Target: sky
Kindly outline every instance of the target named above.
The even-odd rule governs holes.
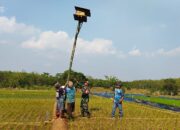
[[[90,9],[92,16],[88,18],[88,22],[83,24],[77,43],[76,53],[74,58],[73,69],[79,72],[83,72],[85,75],[92,76],[96,78],[102,78],[106,75],[111,76],[115,76],[122,80],[127,81],[146,79],[154,79],[175,78],[180,77],[180,0],[174,0],[112,0],[114,1],[106,0],[50,0],[0,0],[0,70],[22,71],[44,73],[42,72],[47,72],[53,75],[57,73],[60,73],[68,69],[69,61],[75,33],[77,22],[73,20],[74,6],[78,6]]]

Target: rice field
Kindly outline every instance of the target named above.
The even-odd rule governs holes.
[[[54,96],[52,92],[48,91],[34,91],[14,90],[0,90],[0,130],[48,130],[51,128],[51,124],[44,124],[44,121],[50,120],[52,118],[52,114],[54,101]]]
[[[75,120],[73,121],[69,121],[68,124],[69,130],[180,130],[180,113],[155,108],[138,104],[126,102],[123,103],[124,117],[121,119],[118,118],[118,111],[115,119],[111,119],[112,100],[105,98],[95,96],[91,96],[89,106],[91,114],[92,114],[90,119],[80,116],[80,94],[78,93],[76,97],[76,101]],[[54,103],[54,90],[38,90],[40,91],[32,90],[0,90],[0,130],[50,130],[52,123],[46,124],[44,122],[52,119],[52,115]]]
[[[90,119],[86,118],[80,116],[80,107],[79,109],[80,97],[78,96],[77,95],[76,104],[75,121],[73,121],[69,122],[69,126],[70,130],[180,130],[180,113],[160,109],[133,103],[125,102],[123,104],[124,113],[124,117],[121,119],[118,118],[118,109],[116,115],[117,115],[115,119],[112,119],[111,116],[112,104],[113,104],[112,100],[105,98],[95,96],[91,97],[89,105],[90,110],[92,114],[92,116]]]

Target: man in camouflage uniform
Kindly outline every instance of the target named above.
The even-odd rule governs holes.
[[[80,109],[81,107],[81,114],[84,118],[84,116],[90,117],[90,113],[88,109],[89,96],[90,90],[89,85],[88,87],[88,82],[85,82],[81,90],[82,91],[81,102]]]
[[[59,89],[61,85],[60,85],[58,81],[54,86],[55,86],[56,96],[56,118],[59,118],[60,114],[59,109]]]

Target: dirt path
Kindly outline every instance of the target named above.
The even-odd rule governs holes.
[[[56,102],[54,105],[53,114],[52,127],[52,129],[50,130],[68,130],[67,120],[58,118],[56,120]]]

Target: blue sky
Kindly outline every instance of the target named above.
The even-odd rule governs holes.
[[[79,36],[76,55],[74,60],[73,69],[98,78],[102,78],[106,75],[112,75],[124,80],[153,79],[157,79],[173,77],[180,77],[180,20],[180,1],[176,0],[153,0],[149,1],[141,0],[128,0],[124,1],[120,0],[114,0],[113,2],[109,0],[103,1],[105,0],[71,0],[67,1],[63,0],[37,0],[0,0],[0,70],[4,70],[36,72],[47,72],[54,74],[58,72],[62,72],[68,68],[70,53],[77,22],[73,20],[74,7],[75,5],[91,9],[92,17],[88,18],[88,22],[84,24]]]

